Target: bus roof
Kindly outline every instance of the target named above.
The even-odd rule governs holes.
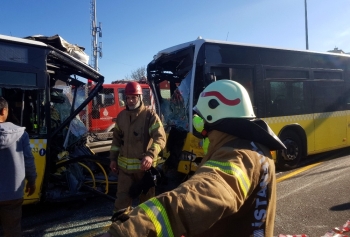
[[[5,35],[1,35],[0,33],[0,40],[4,41],[8,41],[21,43],[26,44],[40,46],[47,47],[47,44],[37,41],[25,39],[17,37],[9,36]]]
[[[236,42],[225,41],[208,39],[203,39],[199,37],[196,40],[187,42],[167,48],[158,52],[153,58],[153,60],[156,60],[163,55],[165,55],[182,49],[190,46],[194,46],[198,49],[202,44],[207,43],[225,44],[230,45],[244,46],[251,47],[255,47],[271,49],[286,50],[291,51],[295,51],[313,53],[317,53],[335,55],[339,55],[347,57],[350,57],[350,55],[348,54],[343,54],[328,52],[323,52],[306,50],[302,50],[286,48],[281,48],[269,46],[256,45]]]
[[[54,57],[59,58],[60,61],[70,65],[80,71],[81,74],[85,74],[85,76],[94,81],[103,83],[104,79],[104,78],[97,70],[93,68],[89,65],[76,57],[53,46],[42,42],[37,40],[33,40],[16,37],[3,35],[0,34],[0,42],[2,41],[4,42],[24,44],[32,46],[47,48],[47,49],[51,50],[50,55]]]

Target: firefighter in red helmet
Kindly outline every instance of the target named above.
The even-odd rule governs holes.
[[[145,172],[156,166],[159,152],[165,147],[166,137],[162,123],[157,114],[152,110],[146,108],[142,101],[142,89],[139,83],[135,82],[128,82],[125,88],[126,109],[120,112],[117,117],[115,127],[113,133],[113,139],[110,151],[110,167],[112,171],[118,173],[118,177],[117,198],[115,202],[114,211],[116,211],[130,207],[132,203],[132,196],[130,196],[130,189],[134,184],[139,182],[143,179]],[[155,188],[153,187],[146,192],[142,192],[139,197],[140,202],[144,202],[155,195]]]

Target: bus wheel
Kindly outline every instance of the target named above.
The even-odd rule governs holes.
[[[293,131],[289,130],[282,133],[280,137],[281,141],[284,143],[287,148],[286,150],[278,151],[277,154],[277,161],[276,165],[278,169],[285,170],[289,170],[297,167],[302,157],[302,142],[299,136]]]

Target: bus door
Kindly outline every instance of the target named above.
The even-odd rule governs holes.
[[[347,118],[344,100],[345,85],[343,80],[332,79],[324,80],[318,80],[316,79],[313,84],[314,102],[314,110],[315,146],[315,151],[320,151],[338,148],[345,146],[347,143]]]
[[[25,193],[25,204],[36,202],[40,199],[40,194],[45,172],[47,144],[47,123],[45,119],[45,110],[44,106],[46,103],[44,90],[34,89],[27,90],[22,88],[15,88],[7,87],[5,88],[0,88],[0,96],[4,97],[9,102],[9,115],[7,121],[19,126],[24,127],[29,136],[31,149],[33,154],[37,173],[36,186],[37,188],[34,194],[28,198]]]

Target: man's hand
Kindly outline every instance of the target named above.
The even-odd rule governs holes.
[[[111,161],[110,164],[110,169],[113,171],[111,172],[118,173],[118,166],[117,161]]]
[[[141,161],[141,169],[146,171],[147,170],[151,167],[153,160],[150,156],[144,156],[142,160]]]
[[[27,182],[25,190],[26,193],[28,193],[27,196],[31,196],[35,191],[36,190],[36,186],[34,182],[34,184],[30,184]]]

